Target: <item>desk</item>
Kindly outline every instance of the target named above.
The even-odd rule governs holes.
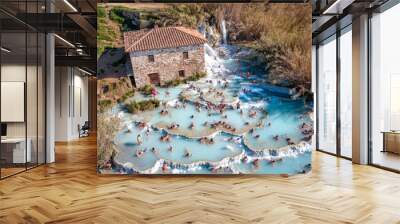
[[[26,149],[26,153],[25,150],[25,138],[4,138],[6,139],[1,139],[1,144],[2,150],[1,154],[2,158],[6,160],[6,163],[16,163],[14,164],[22,163],[31,162],[31,146],[32,144],[31,139],[28,138],[26,141],[28,143]]]
[[[383,151],[381,152],[390,152],[398,154],[400,154],[400,131],[384,131],[383,134]]]

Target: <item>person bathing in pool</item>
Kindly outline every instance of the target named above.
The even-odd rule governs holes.
[[[142,144],[142,138],[140,134],[138,134],[137,137],[137,144],[140,145]]]
[[[136,151],[136,157],[140,158],[144,155],[144,151],[139,149]]]
[[[187,157],[191,157],[192,154],[191,153],[188,149],[185,149],[185,151],[184,156]]]

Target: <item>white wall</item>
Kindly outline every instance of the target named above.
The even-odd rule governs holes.
[[[39,67],[30,65],[25,66],[25,63],[4,63],[1,67],[2,82],[24,82],[26,85],[26,107],[24,101],[22,107],[18,108],[4,107],[1,108],[2,112],[11,113],[18,113],[11,110],[20,110],[19,113],[26,114],[27,117],[20,122],[5,122],[7,125],[7,137],[12,138],[24,138],[25,134],[29,140],[31,150],[32,160],[35,163],[37,158],[39,163],[44,163],[45,155],[45,132],[44,128],[45,124],[44,109],[44,88],[43,90],[44,83],[42,69],[39,65]],[[24,96],[24,88],[18,92]],[[2,98],[7,96],[2,95]]]
[[[85,121],[88,121],[88,77],[80,75],[84,74],[80,72],[79,75],[75,75],[74,79],[75,93],[74,91],[75,97],[75,114],[73,122],[73,127],[76,127],[78,124],[83,125]],[[74,136],[78,136],[78,132],[77,128],[74,128],[72,131]],[[79,102],[80,100],[80,106],[79,104],[78,100]]]
[[[70,141],[79,138],[78,125],[83,125],[88,119],[88,78],[81,72],[78,69],[70,67],[56,67],[55,100],[55,141]]]
[[[55,141],[64,141],[68,140],[69,127],[68,122],[69,113],[68,111],[69,106],[68,102],[69,98],[68,94],[69,90],[68,90],[70,82],[69,79],[71,78],[68,76],[69,68],[67,67],[56,67],[55,70]]]
[[[29,74],[36,73],[36,67],[30,66],[28,65],[26,68],[25,64],[21,65],[22,64],[3,64],[1,67],[1,81],[8,82],[22,82],[26,83],[25,77],[26,75],[26,70]],[[8,137],[25,137],[25,130],[26,122],[7,122],[7,133]],[[36,109],[36,89],[27,88],[28,92],[27,93],[27,106],[35,107]],[[36,113],[27,113],[28,122],[35,121],[35,125],[37,120]],[[36,130],[36,124],[34,128],[33,124],[29,123],[28,128],[33,128]],[[36,81],[29,80],[29,84],[32,85],[32,84],[36,85]],[[35,105],[28,105],[34,101]],[[1,110],[6,110],[9,108],[1,108]],[[29,136],[30,132],[28,132],[28,137],[32,137]]]

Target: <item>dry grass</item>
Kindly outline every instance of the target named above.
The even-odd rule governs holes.
[[[97,150],[97,158],[98,164],[97,164],[99,168],[103,168],[105,166],[110,162],[112,157],[116,155],[117,149],[114,140],[116,134],[120,129],[121,125],[121,120],[117,117],[107,115],[100,113],[98,115],[97,126],[98,124],[97,137],[98,135],[97,142],[98,145]]]
[[[287,76],[289,81],[294,80],[301,84],[309,82],[311,78],[311,8],[309,4],[238,4],[222,8],[219,14],[223,14],[225,18],[231,21],[231,26],[237,27],[246,33],[251,34],[256,40],[253,46],[265,54],[270,63],[270,79],[279,78],[276,76]]]

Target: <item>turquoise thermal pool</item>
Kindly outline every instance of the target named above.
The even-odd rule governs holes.
[[[116,171],[122,173],[144,173],[199,174],[220,173],[295,174],[310,171],[311,155],[311,137],[313,124],[310,115],[313,105],[302,98],[295,98],[291,89],[276,86],[266,83],[266,64],[259,55],[251,50],[231,45],[222,44],[217,50],[206,45],[205,51],[207,76],[197,81],[168,88],[157,87],[157,96],[148,96],[138,93],[129,99],[138,101],[155,98],[161,101],[161,106],[155,110],[132,114],[126,111],[122,104],[116,106],[109,112],[123,119],[123,126],[114,139],[119,151],[115,157]],[[224,51],[223,57],[217,52]]]

